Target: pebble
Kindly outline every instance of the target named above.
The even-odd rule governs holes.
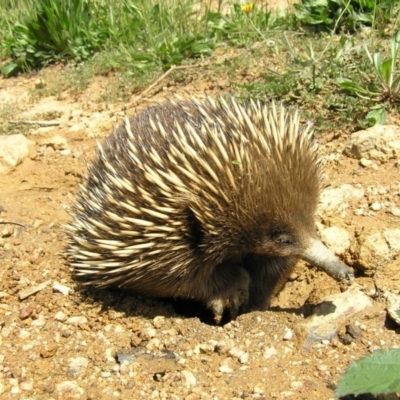
[[[20,300],[23,300],[40,291],[47,287],[50,283],[51,281],[49,280],[37,285],[21,290],[18,295]]]
[[[266,359],[268,359],[272,357],[273,356],[278,354],[278,352],[275,348],[274,346],[269,346],[271,347],[266,348],[263,354],[263,357]]]
[[[66,321],[67,317],[65,313],[62,311],[58,311],[54,317],[55,320],[62,322]]]
[[[378,211],[382,209],[382,205],[378,202],[375,202],[370,205],[371,210],[376,211]]]
[[[24,391],[32,391],[33,389],[33,381],[32,379],[30,380],[24,381],[20,383],[20,389]]]
[[[291,389],[295,390],[299,390],[302,389],[303,385],[304,384],[300,381],[292,381],[290,384]]]
[[[44,346],[40,348],[40,356],[43,358],[49,358],[55,355],[58,349],[58,348],[57,344],[53,343]]]
[[[288,341],[292,339],[293,337],[293,331],[289,328],[287,328],[284,334],[283,339],[283,340]]]
[[[30,317],[31,316],[33,312],[33,308],[31,306],[27,306],[20,309],[19,314],[19,318],[22,320],[24,320]]]
[[[367,159],[368,158],[361,158],[360,161],[360,165],[364,167],[370,167],[373,163],[372,161]]]
[[[220,372],[224,373],[229,374],[233,372],[233,369],[231,365],[233,360],[231,360],[233,359],[229,357],[225,359],[221,362],[219,369]]]
[[[87,358],[83,357],[77,357],[73,358],[69,358],[69,365],[67,373],[71,376],[80,375],[86,370],[89,364],[89,360]]]
[[[86,317],[82,316],[71,316],[73,317],[69,317],[66,321],[67,324],[75,325],[86,324],[88,321]]]
[[[183,378],[184,384],[187,388],[190,388],[196,386],[197,381],[193,373],[187,370],[183,370],[181,373]]]
[[[55,281],[52,286],[53,291],[59,292],[63,294],[64,295],[69,295],[72,289]]]

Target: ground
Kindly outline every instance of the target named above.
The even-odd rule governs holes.
[[[242,399],[332,399],[338,379],[350,362],[377,349],[399,346],[399,328],[387,318],[384,299],[376,291],[374,279],[380,289],[398,291],[397,267],[382,267],[377,276],[368,276],[356,271],[356,282],[371,299],[373,306],[345,321],[339,332],[354,329],[359,333],[345,340],[337,337],[305,349],[296,328],[306,317],[307,305],[341,290],[338,284],[323,273],[300,263],[269,312],[256,312],[245,314],[222,326],[215,326],[210,315],[195,304],[142,298],[117,291],[86,291],[77,286],[61,253],[65,244],[64,224],[69,220],[68,213],[86,166],[94,154],[97,139],[106,136],[123,115],[124,103],[107,104],[94,100],[105,87],[106,77],[99,77],[83,92],[71,94],[67,91],[54,97],[43,96],[32,101],[32,94],[60,71],[56,65],[40,83],[38,75],[0,80],[0,102],[18,102],[18,113],[9,118],[15,120],[58,120],[61,125],[48,127],[17,125],[32,142],[30,154],[14,171],[0,178],[0,221],[16,222],[24,226],[0,225],[0,399],[7,399]],[[386,196],[399,205],[398,168],[394,160],[382,165],[375,171],[361,167],[358,161],[341,155],[349,133],[339,130],[323,137],[321,151],[334,157],[327,165],[327,179],[332,186],[347,183],[366,188],[373,186],[387,188]],[[136,109],[127,107],[129,113],[140,110],[152,103],[174,94],[187,95],[215,94],[223,89],[229,91],[229,82],[219,77],[214,79],[199,72],[191,79],[163,86],[163,82],[136,103]],[[398,218],[383,211],[361,216],[354,212],[360,204],[351,204],[342,216],[335,213],[317,220],[324,225],[346,228],[354,236],[364,230],[380,231],[398,226]],[[49,139],[58,134],[67,140],[67,151],[56,150]],[[21,291],[45,283],[41,290],[21,300]]]

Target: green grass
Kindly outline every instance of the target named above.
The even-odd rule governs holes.
[[[220,9],[221,2],[189,0],[122,0],[118,2],[111,0],[3,0],[0,4],[0,35],[5,38],[0,46],[0,64],[5,75],[38,71],[46,86],[31,91],[32,100],[51,95],[61,97],[67,92],[78,100],[81,93],[88,88],[95,76],[105,76],[99,88],[91,97],[91,101],[106,102],[128,102],[132,95],[145,89],[173,65],[208,64],[207,68],[176,71],[161,83],[161,87],[185,82],[198,76],[210,81],[216,81],[215,88],[248,97],[282,100],[286,103],[298,104],[321,130],[335,129],[338,123],[345,129],[352,130],[370,125],[378,120],[382,123],[387,112],[396,112],[399,102],[398,68],[392,50],[397,44],[392,42],[399,20],[399,6],[391,0],[379,0],[373,8],[373,14],[368,17],[369,30],[352,29],[352,33],[332,33],[340,31],[344,13],[335,11],[338,16],[324,26],[325,33],[317,34],[308,28],[308,24],[290,12],[274,12],[256,2],[251,9],[243,9],[241,2],[232,0],[224,10]],[[303,0],[303,4],[310,3],[314,0]],[[359,29],[362,24],[358,22],[354,26]],[[326,12],[319,7],[318,13]],[[314,13],[307,18],[316,18]],[[359,0],[351,0],[354,5]],[[221,87],[219,80],[225,82]]]

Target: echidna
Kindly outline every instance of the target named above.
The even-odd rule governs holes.
[[[314,218],[320,192],[322,171],[309,124],[301,127],[298,112],[273,104],[222,98],[216,98],[168,101],[164,104],[151,107],[128,120],[111,134],[99,148],[78,195],[68,227],[69,242],[66,251],[74,273],[88,284],[100,287],[115,287],[131,289],[135,293],[149,296],[193,299],[202,302],[213,311],[216,321],[220,322],[225,309],[229,309],[232,318],[242,311],[268,308],[272,296],[292,271],[298,259],[302,259],[322,269],[336,279],[351,280],[351,271],[332,254],[317,237]]]

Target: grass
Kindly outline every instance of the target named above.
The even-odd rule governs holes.
[[[199,76],[206,80],[215,81],[215,89],[237,94],[245,98],[276,99],[292,104],[298,104],[321,131],[336,129],[339,123],[347,131],[384,121],[387,112],[396,112],[399,100],[398,65],[389,44],[399,20],[399,6],[386,7],[391,0],[385,0],[385,25],[378,26],[374,16],[379,14],[380,8],[373,7],[373,29],[357,31],[353,33],[335,33],[341,25],[340,15],[331,32],[316,34],[292,14],[272,11],[259,2],[245,4],[233,0],[223,9],[220,2],[189,0],[124,0],[117,2],[110,0],[53,0],[3,0],[0,5],[0,35],[6,39],[0,46],[0,63],[5,74],[24,73],[37,73],[45,83],[44,87],[32,90],[30,94],[34,101],[46,96],[62,97],[66,92],[76,100],[88,88],[96,77],[103,77],[97,91],[91,94],[91,101],[106,102],[128,102],[134,93],[141,92],[173,65],[208,63],[208,67],[198,71],[191,69],[174,72],[160,86],[166,86],[184,83]],[[80,7],[78,13],[68,14],[73,4]],[[68,5],[54,10],[54,3]],[[367,96],[359,96],[366,89]]]

